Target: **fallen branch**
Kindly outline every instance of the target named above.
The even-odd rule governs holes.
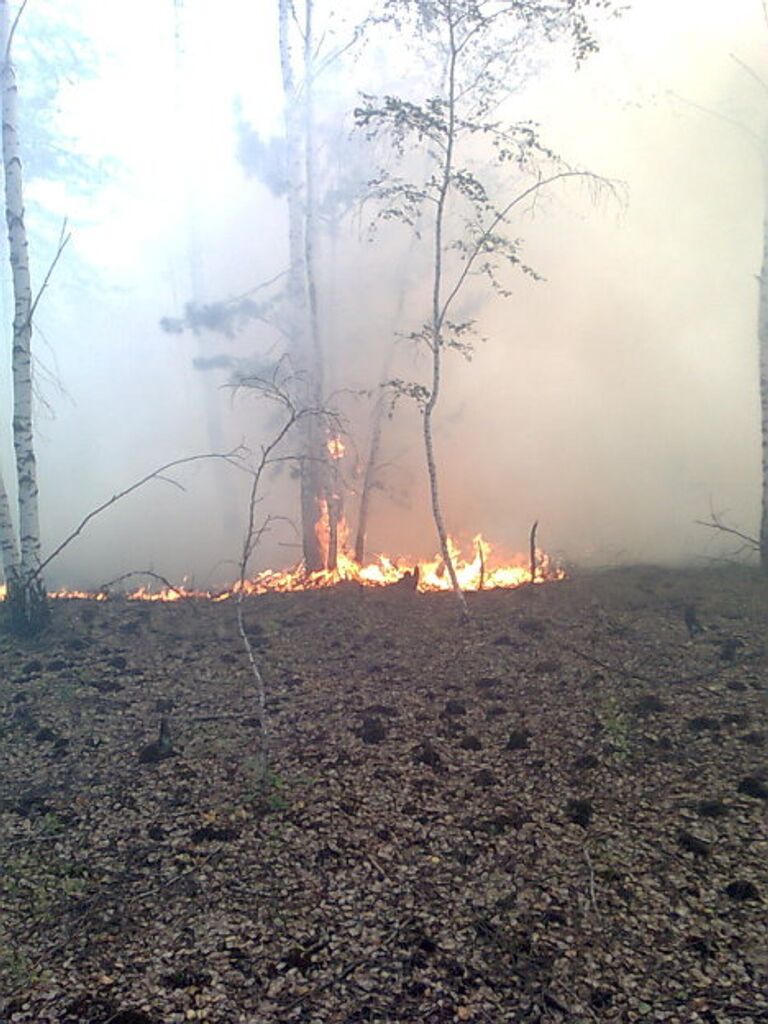
[[[99,592],[104,593],[108,592],[111,587],[126,580],[137,576],[144,577],[148,577],[160,583],[164,588],[177,594],[181,597],[187,596],[186,591],[176,586],[172,583],[164,576],[152,570],[134,570],[126,572],[115,578],[100,585]]]
[[[583,854],[589,873],[589,890],[590,902],[595,913],[598,911],[595,888],[595,874],[591,858],[586,844],[583,848]]]

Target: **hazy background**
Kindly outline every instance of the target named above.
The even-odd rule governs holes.
[[[762,71],[768,34],[759,0],[732,3],[637,0],[634,9],[602,31],[602,51],[576,72],[560,58],[528,86],[525,109],[541,123],[543,138],[570,162],[626,184],[626,204],[593,202],[577,183],[557,190],[521,216],[516,232],[526,240],[525,257],[547,280],[515,279],[513,297],[476,309],[485,337],[471,365],[452,357],[437,417],[446,519],[452,532],[469,538],[478,531],[512,550],[524,549],[531,521],[539,518],[541,545],[576,562],[676,561],[710,557],[723,548],[696,522],[714,510],[747,532],[757,532],[760,472],[756,324],[764,197],[760,155],[727,116],[760,133],[768,98],[729,54]],[[205,301],[237,296],[285,268],[284,204],[238,165],[235,105],[263,136],[280,133],[281,98],[274,4],[219,0],[214,21],[204,0],[186,0],[179,20],[171,0],[73,0],[66,15],[88,37],[97,60],[90,77],[62,80],[55,117],[63,139],[101,168],[96,181],[79,190],[52,175],[31,177],[27,218],[40,224],[34,259],[38,282],[50,258],[59,219],[67,216],[74,239],[39,312],[38,433],[44,548],[50,550],[90,508],[164,461],[246,441],[256,448],[273,427],[251,398],[233,399],[224,373],[203,373],[192,367],[195,356],[263,350],[271,340],[253,326],[229,345],[161,331],[160,318],[177,315],[195,291]],[[210,465],[177,472],[186,493],[157,481],[104,514],[50,569],[51,583],[95,586],[130,569],[152,568],[175,580],[189,574],[199,586],[231,579],[244,511],[242,481]],[[373,387],[392,331],[397,270],[408,247],[404,231],[368,244],[362,218],[345,228],[332,294],[337,384],[353,388]],[[369,547],[395,554],[430,555],[438,548],[429,516],[418,414],[401,406],[385,433],[386,490],[374,507]],[[287,566],[299,557],[295,538],[287,527],[271,533],[256,557],[256,568]],[[296,485],[286,472],[268,483],[263,511],[296,515]],[[347,98],[370,86],[361,63],[348,65],[338,91]],[[362,450],[369,402],[349,399],[344,406]],[[11,478],[10,443],[5,441],[2,470]],[[425,368],[402,351],[400,367]],[[406,309],[419,309],[415,292]]]

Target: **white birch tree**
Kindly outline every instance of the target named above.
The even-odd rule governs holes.
[[[764,112],[768,96],[768,81],[753,67],[732,54],[734,60],[758,87],[761,95],[762,129],[754,128],[744,119],[736,118],[717,109],[704,106],[684,97],[676,97],[686,105],[717,119],[736,131],[743,142],[747,143],[759,162],[761,180],[762,224],[761,267],[758,275],[757,328],[758,356],[757,363],[761,446],[759,532],[754,536],[724,523],[719,515],[713,513],[708,521],[700,521],[700,524],[737,538],[741,543],[738,553],[744,550],[757,555],[762,572],[768,576],[768,121]],[[768,0],[763,0],[761,5],[765,24],[768,29]]]
[[[18,132],[18,89],[11,54],[14,30],[26,3],[20,9],[12,23],[9,0],[0,0],[0,51],[2,57],[2,147],[4,173],[5,205],[14,305],[12,336],[13,434],[18,505],[18,562],[15,561],[15,541],[9,504],[4,486],[0,495],[0,537],[6,574],[7,598],[14,629],[35,633],[47,618],[46,592],[40,569],[41,564],[37,472],[34,446],[32,364],[31,338],[34,308],[30,275],[28,242],[24,216],[23,179]]]
[[[408,158],[414,151],[423,154],[428,164],[427,174],[416,181],[384,169],[374,185],[385,219],[399,219],[431,245],[430,303],[423,322],[410,338],[429,352],[430,369],[428,382],[392,381],[397,393],[414,399],[420,408],[431,505],[442,557],[455,593],[460,619],[467,618],[467,605],[456,574],[443,510],[433,424],[443,385],[445,354],[453,349],[468,355],[475,322],[456,318],[457,300],[472,278],[483,277],[497,294],[510,294],[499,274],[504,265],[537,276],[521,260],[518,241],[508,233],[515,208],[540,189],[571,176],[595,177],[568,169],[541,143],[531,122],[504,123],[498,110],[526,69],[532,43],[567,38],[579,60],[598,47],[585,19],[590,0],[387,0],[384,7],[397,31],[422,53],[428,79],[426,96],[367,96],[356,112],[356,122],[370,140],[388,137],[407,176]],[[496,165],[499,174],[513,167],[530,184],[508,183],[509,195],[497,201],[498,186],[480,178],[476,153],[485,142],[486,165]]]
[[[762,163],[763,185],[763,215],[762,260],[758,284],[759,289],[758,302],[759,390],[760,402],[761,450],[761,507],[759,541],[759,549],[760,563],[763,573],[768,574],[768,130],[763,141]]]
[[[312,65],[313,55],[313,0],[303,0],[303,71],[300,78],[297,73],[293,30],[294,6],[289,0],[278,0],[280,61],[284,96],[286,195],[288,210],[288,237],[289,263],[287,292],[289,352],[294,369],[300,375],[303,405],[319,407],[322,403],[324,370],[319,328],[317,288],[314,263],[316,236],[314,202],[313,138],[314,134]],[[324,503],[323,470],[327,460],[324,444],[316,423],[309,417],[301,422],[303,457],[300,463],[300,492],[303,555],[305,571],[312,572],[325,568],[325,557],[316,530]]]

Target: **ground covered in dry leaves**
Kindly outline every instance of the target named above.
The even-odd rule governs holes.
[[[5,638],[0,651],[0,1021],[75,1024],[169,1024],[182,1021],[237,1022],[693,1022],[768,1021],[768,586],[748,570],[673,571],[644,568],[585,574],[555,585],[470,595],[472,623],[458,629],[451,595],[417,595],[403,588],[269,595],[247,600],[246,620],[269,686],[273,775],[266,795],[258,785],[259,720],[253,684],[230,604],[61,601],[44,640],[24,645]],[[156,761],[147,754],[162,715],[168,716],[175,754]]]

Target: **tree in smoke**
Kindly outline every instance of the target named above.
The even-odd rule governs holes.
[[[255,320],[284,342],[270,348],[288,356],[294,371],[295,407],[316,408],[328,405],[329,379],[327,348],[331,304],[327,295],[333,268],[323,245],[352,206],[369,174],[356,169],[348,140],[338,141],[338,124],[333,137],[316,109],[319,83],[362,37],[362,27],[343,17],[327,19],[319,28],[315,0],[278,0],[276,5],[283,102],[283,129],[281,137],[265,139],[248,124],[239,105],[236,109],[239,161],[248,175],[258,178],[275,197],[285,202],[287,217],[287,268],[270,281],[235,299],[205,304],[189,303],[182,318],[164,318],[160,324],[167,332],[212,330],[230,338]],[[312,417],[302,417],[296,427],[301,439],[301,457],[296,461],[300,487],[301,536],[304,568],[308,572],[336,568],[337,531],[342,501],[340,476],[334,464],[334,438],[328,435],[327,424]],[[211,357],[195,360],[200,369],[229,368],[234,384],[270,370],[264,358]]]
[[[700,525],[733,537],[739,542],[739,548],[733,553],[738,556],[745,552],[751,556],[758,555],[761,571],[768,576],[768,126],[763,124],[762,130],[753,128],[746,119],[736,118],[717,109],[702,106],[698,103],[683,97],[675,97],[686,105],[718,119],[737,131],[742,141],[746,141],[759,163],[762,185],[761,266],[756,278],[758,287],[757,304],[757,337],[758,347],[757,376],[760,410],[761,457],[759,529],[756,537],[726,523],[721,515],[711,510],[709,520],[698,521]],[[768,98],[768,81],[751,65],[732,54],[733,59],[759,89],[761,115],[764,122],[764,106]],[[768,0],[762,0],[761,4],[764,23],[768,29]]]
[[[759,156],[763,183],[762,244],[762,259],[758,282],[757,332],[758,340],[758,374],[760,402],[761,449],[761,501],[759,534],[756,544],[763,573],[768,574],[768,128],[764,127],[760,136],[741,124],[733,121],[753,144]],[[740,61],[737,61],[761,90],[764,103],[768,97],[768,82],[754,68]],[[763,0],[762,7],[764,20],[768,28],[768,4]],[[722,529],[722,525],[713,517],[714,525]]]
[[[18,89],[11,54],[14,32],[27,2],[22,4],[12,23],[8,0],[0,0],[0,52],[2,59],[2,146],[6,216],[14,305],[12,336],[13,433],[18,511],[18,542],[5,484],[0,480],[0,539],[6,584],[6,596],[12,627],[18,632],[37,632],[47,619],[46,591],[41,572],[41,557],[37,473],[33,431],[32,322],[37,303],[67,240],[62,232],[57,254],[39,294],[33,299],[29,261],[29,248],[24,214],[23,179],[18,130]]]
[[[314,0],[304,0],[301,33],[303,37],[301,78],[296,74],[292,27],[297,10],[289,0],[278,0],[280,61],[285,104],[285,176],[288,222],[289,263],[287,289],[289,351],[294,367],[301,373],[306,393],[302,396],[304,406],[321,405],[324,388],[324,358],[320,329],[320,318],[315,260],[317,240],[317,218],[315,206],[314,121]],[[325,479],[327,460],[324,441],[312,419],[308,418],[301,423],[304,455],[300,468],[302,541],[305,570],[312,573],[326,566],[317,528],[326,499]]]
[[[510,295],[501,273],[505,266],[538,277],[521,259],[519,241],[508,233],[513,211],[540,190],[568,177],[583,177],[596,184],[595,176],[569,168],[541,143],[535,125],[528,121],[505,122],[499,112],[513,87],[528,71],[527,63],[533,44],[567,39],[578,62],[598,48],[586,18],[589,8],[610,6],[610,0],[594,5],[588,0],[519,0],[501,3],[491,0],[386,0],[386,17],[402,37],[418,41],[430,78],[427,96],[396,95],[366,96],[355,113],[356,122],[370,140],[388,138],[403,170],[402,176],[383,170],[372,184],[382,218],[400,220],[420,236],[425,232],[432,247],[430,305],[422,325],[409,336],[430,354],[431,371],[428,383],[394,380],[395,394],[411,398],[420,406],[432,511],[442,554],[463,620],[467,613],[466,602],[456,574],[442,507],[434,435],[434,415],[442,392],[444,355],[452,349],[470,357],[476,323],[457,314],[458,300],[472,279],[482,278],[498,295]],[[483,162],[501,172],[514,169],[519,179],[498,189],[476,169]],[[408,178],[408,158],[415,149],[429,162],[426,175]]]

